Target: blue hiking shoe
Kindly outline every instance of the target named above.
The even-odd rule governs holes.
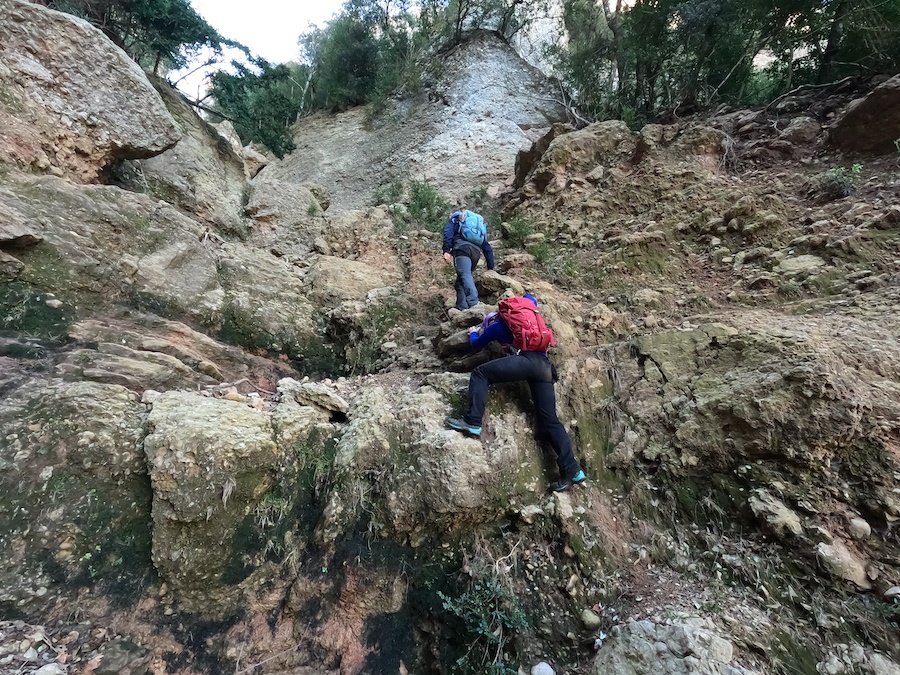
[[[447,425],[451,428],[471,436],[478,437],[481,435],[482,427],[478,426],[471,426],[461,419],[451,418],[447,420]]]
[[[586,476],[583,470],[579,470],[574,476],[556,481],[549,485],[549,490],[553,492],[561,492],[569,490],[575,485],[583,483],[586,479]]]

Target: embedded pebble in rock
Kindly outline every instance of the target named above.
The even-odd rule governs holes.
[[[871,535],[871,527],[867,521],[859,517],[854,517],[849,520],[849,527],[851,535],[856,539],[865,539]]]
[[[601,624],[601,618],[590,609],[584,609],[581,614],[581,620],[586,629],[591,630],[598,630]]]
[[[63,666],[54,663],[45,665],[38,669],[33,671],[32,675],[65,675],[67,672]]]
[[[545,662],[540,662],[531,668],[531,675],[556,675],[554,669],[550,665]]]

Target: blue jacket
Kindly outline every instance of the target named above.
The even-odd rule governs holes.
[[[478,351],[486,347],[492,342],[496,341],[504,345],[512,345],[513,341],[513,337],[511,332],[504,322],[500,318],[489,324],[480,334],[475,332],[470,332],[469,336],[470,346],[474,351]]]
[[[442,249],[444,253],[451,253],[457,250],[465,250],[464,244],[468,246],[475,246],[457,235],[456,226],[452,221],[452,217],[460,212],[454,212],[444,229]],[[480,247],[484,255],[486,265],[488,270],[493,270],[495,266],[495,262],[493,250],[486,236]],[[467,214],[477,216],[479,215],[469,211]]]

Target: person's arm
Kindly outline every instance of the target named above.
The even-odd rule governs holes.
[[[493,270],[495,267],[495,260],[493,251],[491,246],[486,236],[481,245],[481,249],[485,257],[485,262],[488,270]]]
[[[497,341],[504,344],[512,344],[512,335],[504,323],[500,320],[490,323],[481,333],[476,327],[470,328],[469,336],[470,346],[473,351],[479,351],[487,346],[492,342]]]
[[[455,232],[455,227],[452,221],[448,221],[445,227],[443,235],[443,241],[442,245],[443,257],[446,262],[452,263],[453,259],[452,253],[453,243]]]

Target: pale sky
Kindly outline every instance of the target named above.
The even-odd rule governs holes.
[[[282,63],[297,59],[298,53],[297,39],[311,24],[320,25],[332,18],[340,9],[343,0],[191,0],[192,7],[224,37],[233,39],[245,45],[254,53],[273,63]]]
[[[191,0],[192,7],[214,28],[225,38],[236,40],[249,48],[254,55],[260,56],[273,63],[283,63],[297,60],[299,55],[298,37],[313,25],[322,26],[340,10],[344,0]],[[205,87],[205,78],[210,69],[204,69],[179,79],[197,67],[195,63],[180,71],[169,73],[168,78],[173,82],[177,81],[178,88],[191,97],[200,98]],[[221,67],[226,67],[231,59],[243,60],[242,55],[239,51],[226,50]]]

